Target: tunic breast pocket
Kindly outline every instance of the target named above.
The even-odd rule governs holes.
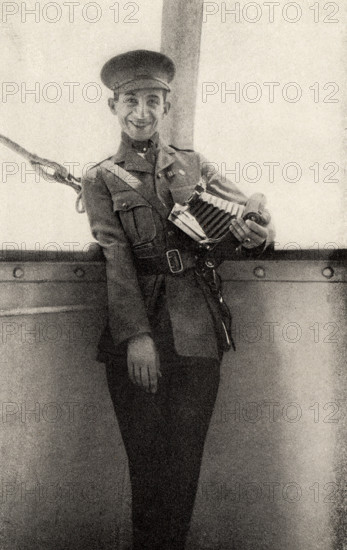
[[[153,240],[156,235],[156,227],[152,211],[152,206],[148,203],[139,195],[130,191],[123,191],[112,196],[114,208],[114,212],[118,214],[125,233],[132,245],[135,246],[147,243]]]

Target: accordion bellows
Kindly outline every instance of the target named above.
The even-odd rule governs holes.
[[[215,196],[205,191],[201,185],[197,185],[194,192],[184,205],[175,204],[168,219],[172,222],[197,242],[202,243],[211,243],[221,241],[229,231],[229,227],[232,219],[237,218],[251,219],[262,225],[266,225],[269,221],[269,217],[268,212],[263,209],[265,202],[265,197],[261,194],[252,195],[245,205],[225,200]]]

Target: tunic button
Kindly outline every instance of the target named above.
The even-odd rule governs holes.
[[[128,203],[124,202],[123,204],[122,202],[122,207],[125,208],[129,207],[128,206]]]

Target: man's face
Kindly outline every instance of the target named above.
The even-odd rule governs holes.
[[[148,140],[160,127],[162,121],[169,111],[170,103],[164,100],[164,91],[160,89],[143,89],[126,92],[120,92],[118,102],[111,98],[109,100],[109,105],[111,110],[118,118],[122,130],[128,134],[130,138],[140,141]]]

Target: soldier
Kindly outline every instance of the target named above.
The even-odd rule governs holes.
[[[212,295],[210,288],[195,269],[197,244],[167,220],[173,204],[187,200],[202,175],[207,183],[207,192],[244,205],[247,197],[230,182],[222,180],[201,155],[192,150],[183,150],[163,142],[159,135],[160,127],[170,108],[168,95],[175,70],[173,61],[159,52],[137,50],[116,56],[106,63],[101,72],[102,82],[114,92],[108,103],[111,111],[117,118],[122,130],[121,143],[116,154],[92,168],[83,181],[84,200],[93,236],[101,244],[106,260],[109,308],[109,322],[100,340],[98,359],[106,364],[107,381],[128,458],[132,493],[133,550],[184,550],[197,488],[205,438],[218,390],[220,362],[225,348],[221,327],[223,312]],[[245,250],[261,252],[271,241],[271,232],[253,221],[234,220],[230,228]]]

